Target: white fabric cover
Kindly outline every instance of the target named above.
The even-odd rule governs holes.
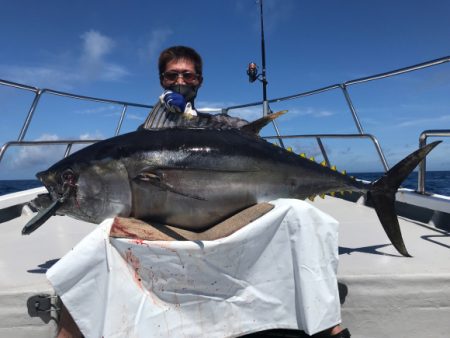
[[[141,241],[108,237],[112,219],[106,220],[47,272],[48,278],[83,333],[87,337],[234,337],[247,333],[274,328],[300,329],[312,334],[340,323],[340,307],[336,275],[338,259],[338,222],[306,202],[290,199],[280,199],[271,202],[276,207],[263,216],[228,237],[213,241]]]

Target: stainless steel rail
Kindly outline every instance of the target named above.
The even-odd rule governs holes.
[[[418,70],[446,63],[450,61],[450,56],[444,57],[406,67],[370,76],[347,81],[343,83],[332,85],[325,87],[292,95],[269,100],[268,103],[275,103],[302,98],[323,93],[332,90],[341,89],[353,118],[356,127],[360,135],[364,135],[364,131],[356,110],[351,100],[347,87],[353,85],[360,84],[371,81],[378,80]],[[257,102],[227,107],[222,109],[222,113],[227,113],[232,110],[251,107],[260,105],[264,102],[261,101]],[[381,161],[386,171],[389,169],[386,159],[380,144],[376,141],[375,145]]]
[[[144,104],[99,98],[75,94],[49,89],[42,89],[13,82],[0,79],[0,85],[7,86],[23,90],[31,91],[35,93],[35,96],[31,105],[20,132],[17,141],[23,141],[24,138],[29,127],[35,111],[43,94],[47,94],[82,100],[101,103],[107,103],[119,105],[123,107],[116,129],[115,135],[119,135],[121,127],[126,114],[127,109],[129,106],[133,107],[150,109],[154,106]]]
[[[77,144],[91,144],[100,141],[97,139],[92,139],[88,140],[60,140],[38,141],[13,141],[5,143],[0,149],[0,163],[7,149],[13,146],[29,146],[62,145],[66,145],[67,147],[64,156],[65,158],[69,155],[72,145]]]
[[[446,56],[441,58],[402,68],[370,76],[347,81],[343,83],[328,86],[313,90],[278,98],[268,100],[269,103],[276,103],[305,97],[318,94],[332,90],[341,88],[342,86],[347,87],[353,85],[362,83],[386,78],[434,66],[442,64],[450,61],[450,56]],[[263,102],[261,101],[245,104],[226,107],[221,109],[223,112],[227,112],[231,110],[261,105]]]
[[[419,138],[419,146],[420,148],[424,147],[427,143],[427,138],[430,137],[450,137],[450,132],[449,128],[444,130],[426,130],[422,132]],[[425,176],[426,170],[426,158],[424,158],[419,165],[418,178],[418,192],[422,194],[426,194],[425,188],[426,174]]]

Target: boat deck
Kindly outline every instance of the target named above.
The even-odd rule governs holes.
[[[40,313],[40,317],[30,317],[27,308],[27,302],[29,298],[37,294],[54,294],[53,290],[45,275],[46,271],[59,259],[70,250],[87,234],[92,231],[95,225],[75,220],[67,217],[57,216],[52,217],[47,223],[29,236],[22,236],[21,230],[28,220],[32,218],[31,214],[0,224],[2,231],[2,244],[0,248],[0,267],[3,272],[0,278],[0,338],[13,337],[22,338],[54,337],[56,332],[55,310],[50,313]],[[28,201],[38,194],[44,192],[46,188],[37,188],[0,197],[0,208],[3,208]]]
[[[343,324],[351,329],[352,337],[420,337],[427,336],[427,328],[433,328],[433,337],[448,337],[450,330],[450,246],[450,235],[448,231],[438,229],[433,226],[399,217],[400,226],[407,249],[413,257],[409,258],[400,256],[390,243],[373,209],[362,205],[326,196],[325,200],[316,200],[313,204],[320,209],[328,213],[340,222],[339,244],[340,258],[338,277],[342,293],[346,294],[342,307]]]
[[[427,337],[427,328],[433,327],[433,337],[447,337],[450,329],[450,232],[400,217],[400,223],[407,248],[413,258],[401,257],[391,245],[384,232],[373,209],[337,198],[327,197],[312,204],[340,221],[340,246],[339,285],[341,293],[343,325],[350,328],[353,337]],[[39,293],[53,293],[52,289],[45,277],[46,270],[74,246],[82,238],[93,229],[94,225],[64,217],[64,223],[61,216],[53,217],[41,228],[29,236],[21,236],[21,229],[31,215],[26,216],[1,224],[3,232],[3,242],[0,248],[1,266],[5,272],[0,278],[0,337],[50,337],[55,335],[55,321],[45,316],[30,318],[26,306],[28,298]],[[0,208],[26,201],[43,190],[39,188],[2,197],[0,201]]]

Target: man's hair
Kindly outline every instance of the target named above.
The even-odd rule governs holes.
[[[193,62],[195,69],[197,74],[202,75],[202,60],[199,54],[192,48],[184,46],[174,46],[168,48],[161,52],[158,63],[160,77],[165,70],[168,63],[175,60],[179,60],[183,59],[188,60]]]

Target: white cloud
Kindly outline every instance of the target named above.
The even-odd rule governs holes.
[[[290,114],[288,115],[305,116],[310,116],[315,118],[319,118],[328,117],[334,115],[335,115],[335,113],[327,110],[319,110],[315,108],[309,107],[305,108],[299,108],[301,109],[296,108],[289,110]]]
[[[140,121],[144,121],[147,115],[144,116],[144,115],[135,114],[127,112],[125,115],[125,119]],[[106,117],[116,117],[118,122],[118,119],[121,114],[121,112],[120,112],[116,111],[118,112],[113,112],[103,115]]]
[[[106,137],[99,131],[97,131],[93,134],[92,134],[88,132],[81,134],[79,138],[81,140],[98,140],[103,139]]]
[[[38,139],[37,137],[36,141],[52,141],[59,140],[59,137],[55,134],[50,134],[44,133],[46,134],[42,134]]]
[[[252,121],[262,117],[263,115],[262,107],[249,107],[245,108],[242,108],[230,111],[229,114],[233,116],[239,117],[245,119],[249,121]]]
[[[111,105],[106,105],[98,107],[80,110],[75,111],[76,114],[87,115],[94,115],[106,112],[115,111],[116,111],[121,108],[119,107],[121,106]]]
[[[31,168],[38,167],[42,168],[50,165],[63,158],[66,145],[41,145],[43,146],[34,145],[32,146],[24,146],[17,149],[17,153],[11,159],[8,164],[11,169],[20,168]],[[106,138],[98,131],[94,134],[84,133],[79,136],[79,140],[97,140]],[[57,141],[61,139],[57,134],[43,134],[34,141]],[[76,145],[72,151],[72,154],[76,149],[87,145]]]
[[[117,64],[107,61],[106,56],[111,53],[116,43],[110,38],[96,31],[92,30],[83,34],[81,37],[84,43],[82,53],[80,57],[80,67],[79,72],[85,80],[99,80],[114,81],[119,80],[128,74],[126,69]]]
[[[96,31],[92,30],[82,34],[81,38],[84,40],[82,59],[83,58],[89,61],[92,60],[100,60],[103,56],[107,54],[114,48],[115,42],[110,38]]]
[[[118,105],[108,104],[110,105],[104,105],[99,107],[80,110],[75,111],[76,114],[85,115],[100,115],[106,117],[116,117],[118,118],[121,114],[123,107],[124,106]],[[128,112],[127,111],[124,118],[132,120],[137,120],[141,121],[145,119],[145,116]]]
[[[409,120],[397,124],[398,127],[404,127],[419,126],[423,126],[429,123],[436,125],[448,124],[450,120],[450,115],[443,115],[436,117],[419,119]]]
[[[315,118],[322,118],[332,116],[336,114],[332,111],[326,110],[321,110],[310,107],[304,108],[291,108],[287,107],[287,112],[284,116],[285,119],[297,118],[299,116],[309,116]],[[250,121],[257,119],[262,117],[262,105],[258,106],[233,109],[228,112],[230,115],[240,117]],[[218,102],[198,101],[197,108],[206,112],[223,108],[237,105],[236,103],[228,102]],[[280,110],[271,107],[274,113]]]
[[[152,31],[149,38],[144,47],[139,50],[139,55],[146,63],[149,59],[153,59],[161,50],[163,45],[167,40],[173,33],[172,29],[165,27],[157,28]]]
[[[67,90],[73,88],[73,83],[79,81],[79,74],[68,72],[56,65],[48,66],[26,66],[24,67],[8,65],[0,65],[0,71],[6,79],[16,82],[44,88],[49,88],[53,87],[62,90]]]
[[[133,114],[127,113],[126,116],[127,119],[139,121],[144,121],[146,117],[146,116],[139,115],[137,114]]]
[[[230,110],[228,113],[229,115],[239,117],[251,121],[262,117],[262,106],[256,106],[254,107],[249,107]],[[215,111],[215,110],[233,106],[237,105],[236,103],[224,102],[218,102],[198,101],[196,107],[201,111],[209,112],[213,113],[220,113],[220,111]]]
[[[16,168],[32,166],[39,166],[48,163],[54,162],[58,158],[54,151],[49,151],[49,146],[25,146],[19,148],[17,155],[11,161],[11,167]],[[59,139],[58,135],[52,134],[43,134],[38,138],[34,141],[55,141]]]
[[[45,63],[34,65],[21,66],[4,64],[0,64],[0,71],[6,79],[16,82],[44,88],[55,88],[61,90],[67,90],[73,88],[78,82],[95,81],[117,81],[122,79],[129,74],[125,68],[118,64],[106,59],[112,52],[116,44],[113,39],[94,30],[91,30],[81,35],[82,43],[77,53],[62,53],[63,57],[55,57],[51,63]]]

